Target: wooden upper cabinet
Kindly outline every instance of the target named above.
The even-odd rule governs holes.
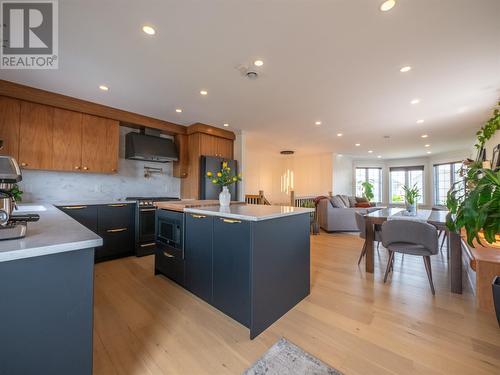
[[[82,155],[82,113],[55,108],[54,113],[53,149],[53,169],[65,171],[77,171],[81,169]]]
[[[202,156],[217,156],[217,152],[216,137],[210,135],[199,133],[200,147],[200,152]]]
[[[53,129],[54,109],[53,107],[27,102],[21,102],[20,125],[19,160],[20,167],[31,169],[52,169],[53,163]]]
[[[8,155],[18,159],[19,157],[19,145],[20,123],[20,110],[21,102],[18,100],[0,96],[0,138],[3,142],[3,147],[0,151],[0,155]]]
[[[119,124],[118,121],[103,118],[87,114],[83,114],[82,129],[82,170],[94,173],[116,173],[118,169]]]
[[[216,151],[217,155],[215,156],[221,157],[225,159],[233,159],[233,141],[228,139],[217,137],[216,138]]]
[[[178,152],[179,156],[179,160],[173,163],[173,176],[180,178],[186,178],[188,174],[189,163],[188,140],[187,135],[179,134],[175,136],[175,142]]]

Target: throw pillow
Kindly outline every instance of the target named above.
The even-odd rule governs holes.
[[[355,207],[355,206],[357,202],[355,197],[354,196],[350,196],[348,197],[349,203],[349,207]]]
[[[346,206],[342,200],[339,196],[334,196],[330,198],[330,201],[333,207],[340,208],[346,208]]]
[[[346,208],[349,208],[350,206],[349,200],[347,195],[339,195],[340,198],[343,202]]]
[[[370,202],[364,197],[357,197],[355,198],[357,203],[359,203]]]

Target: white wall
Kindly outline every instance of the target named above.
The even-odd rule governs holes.
[[[370,160],[366,159],[354,160],[353,163],[352,171],[354,171],[356,167],[381,167],[383,176],[382,181],[382,190],[383,204],[389,204],[389,171],[391,167],[406,166],[424,166],[424,205],[429,207],[433,205],[434,199],[434,183],[433,166],[436,164],[461,161],[470,156],[470,150],[459,150],[456,151],[419,158],[398,159],[384,160]],[[355,184],[355,174],[352,172],[351,186],[354,188]]]
[[[136,130],[122,127],[120,131],[120,148],[119,173],[115,175],[94,174],[66,172],[35,171],[23,170],[23,181],[19,184],[24,192],[23,201],[28,202],[45,202],[49,203],[61,201],[104,199],[120,199],[129,196],[165,196],[180,197],[180,179],[172,177],[172,163],[152,163],[129,160],[124,160],[124,137],[127,132]],[[153,176],[147,179],[144,176],[144,165],[163,168],[163,174]]]
[[[346,195],[352,195],[354,190],[353,189],[353,160],[349,157],[344,155],[332,154],[333,162],[333,189],[332,191],[333,195],[341,194]]]
[[[234,143],[234,158],[238,163],[238,173],[242,173],[245,169],[245,133],[242,131],[234,131],[236,137]],[[238,195],[237,200],[244,201],[245,193],[245,187],[244,183],[238,183]]]

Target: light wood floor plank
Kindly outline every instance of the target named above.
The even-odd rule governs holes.
[[[500,374],[500,332],[494,316],[477,310],[474,297],[468,287],[461,296],[450,293],[446,251],[431,258],[437,296],[431,295],[422,258],[397,255],[394,270],[385,285],[383,279],[388,253],[382,246],[375,256],[375,274],[365,274],[363,265],[356,265],[363,240],[352,234],[322,234],[311,237],[311,295],[254,340],[249,340],[247,329],[164,277],[153,275],[153,257],[125,258],[96,265],[94,324],[94,371],[95,375],[218,374],[239,374],[261,356],[279,337],[285,337],[319,358],[347,374]]]

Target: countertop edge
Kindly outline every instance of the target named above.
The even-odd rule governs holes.
[[[236,219],[246,221],[262,221],[274,219],[289,216],[305,214],[309,214],[315,210],[308,211],[296,212],[290,212],[282,213],[270,214],[260,217],[253,216],[247,215],[242,215],[231,213],[217,212],[205,210],[202,208],[185,208],[184,211],[186,213],[200,214],[210,216],[221,217],[225,218]]]
[[[92,239],[68,243],[23,249],[0,253],[0,263],[9,261],[33,258],[38,256],[53,255],[67,252],[80,250],[102,246],[103,242],[102,237],[97,239]]]

